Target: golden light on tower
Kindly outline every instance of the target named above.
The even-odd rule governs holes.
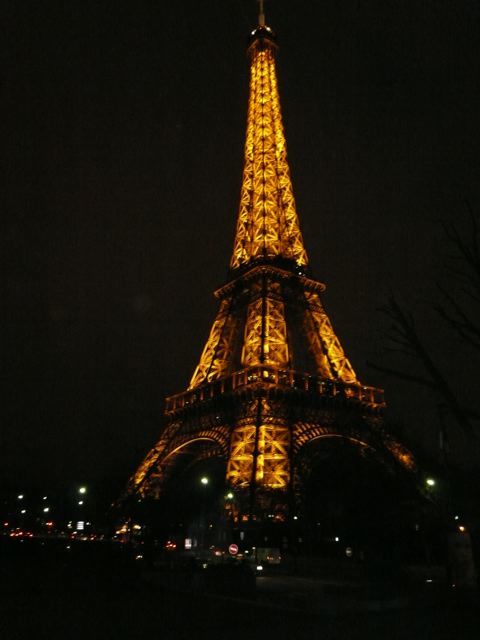
[[[164,426],[161,436],[130,481],[127,493],[143,496],[160,496],[167,479],[175,472],[177,459],[188,452],[197,460],[215,456],[225,463],[227,485],[238,490],[236,498],[247,492],[250,496],[250,514],[258,494],[279,495],[285,504],[288,489],[297,496],[301,490],[302,458],[311,442],[321,438],[341,437],[410,469],[414,463],[411,454],[392,438],[384,436],[381,427],[384,391],[361,385],[334,331],[321,299],[326,285],[311,278],[294,199],[287,156],[275,67],[276,43],[272,30],[266,26],[261,5],[258,27],[252,32],[249,49],[250,81],[243,176],[235,237],[228,281],[215,292],[219,309],[202,353],[187,390],[166,399]]]
[[[251,58],[250,79],[250,89],[245,150],[245,160],[235,241],[230,267],[235,269],[257,258],[280,256],[294,261],[300,266],[306,265],[308,261],[299,226],[287,159],[286,144],[282,121],[275,66],[275,45],[268,27],[262,27],[256,30],[262,36],[254,39],[249,49]]]

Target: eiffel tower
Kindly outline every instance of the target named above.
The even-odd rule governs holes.
[[[129,481],[125,495],[140,498],[159,498],[169,479],[184,467],[186,458],[194,463],[206,458],[218,458],[224,463],[226,488],[243,497],[243,517],[258,519],[275,504],[285,513],[300,508],[302,491],[311,466],[312,443],[324,438],[341,438],[354,443],[362,451],[371,451],[384,462],[410,468],[414,466],[411,454],[385,432],[382,425],[383,391],[361,383],[343,349],[321,301],[326,286],[312,277],[300,229],[289,171],[276,74],[276,36],[267,25],[261,8],[258,25],[251,34],[248,49],[250,65],[250,84],[243,177],[235,239],[227,282],[214,292],[220,307],[187,390],[166,399],[163,429],[159,439]]]

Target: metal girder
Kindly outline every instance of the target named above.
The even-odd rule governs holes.
[[[305,297],[307,304],[307,309],[304,315],[304,323],[305,331],[311,352],[316,362],[318,374],[324,378],[338,380],[348,383],[357,383],[356,375],[351,364],[345,354],[338,338],[324,309],[318,293],[305,291]]]
[[[275,419],[275,411],[266,397],[258,397],[257,401],[248,405],[247,415],[238,421],[237,425],[232,431],[226,481],[233,486],[244,487],[251,486],[285,490],[288,485],[290,477],[290,428],[280,420]]]
[[[231,299],[225,299],[221,302],[219,311],[211,329],[210,334],[201,356],[199,365],[196,368],[189,385],[190,389],[196,387],[205,382],[220,378],[228,372],[228,368],[231,363],[232,347],[236,324],[236,318],[231,312]]]
[[[287,331],[285,318],[284,303],[267,295],[251,302],[248,308],[244,336],[242,358],[242,366],[247,367],[262,364],[271,365],[286,368],[289,364],[289,350],[287,340]]]
[[[256,258],[278,256],[294,260],[298,265],[306,265],[308,261],[299,226],[288,164],[277,83],[273,48],[267,47],[262,49],[254,48],[252,53],[250,89],[245,150],[245,161],[235,242],[230,267],[235,269]]]

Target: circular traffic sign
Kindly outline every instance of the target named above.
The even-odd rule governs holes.
[[[230,543],[228,550],[231,555],[237,555],[239,550],[238,545],[233,543],[231,545]]]

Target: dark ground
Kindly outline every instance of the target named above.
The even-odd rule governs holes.
[[[437,602],[382,612],[330,613],[313,614],[283,609],[275,604],[265,605],[250,599],[234,599],[202,593],[182,593],[169,591],[145,582],[139,564],[128,562],[120,546],[112,552],[73,545],[70,560],[65,548],[65,541],[46,550],[37,543],[28,548],[19,544],[14,548],[1,544],[2,555],[0,637],[11,640],[72,638],[131,639],[150,637],[179,639],[188,638],[297,638],[347,639],[369,638],[449,640],[455,638],[467,640],[480,637],[480,611],[474,600],[443,595]]]

